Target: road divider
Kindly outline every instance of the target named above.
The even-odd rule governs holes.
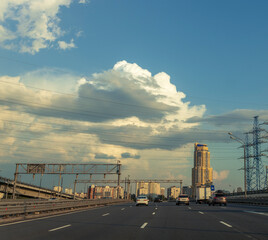
[[[0,201],[0,223],[4,222],[17,221],[23,219],[35,218],[38,217],[57,214],[64,212],[70,212],[88,208],[93,207],[106,206],[116,204],[126,203],[130,202],[129,200],[115,199],[100,199],[92,200],[86,199],[88,200],[45,200],[39,201],[41,200],[31,201],[25,200],[17,201],[19,200],[14,201],[10,200],[11,201],[3,201],[5,202]]]

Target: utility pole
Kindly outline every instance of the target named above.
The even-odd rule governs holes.
[[[127,199],[129,199],[130,191],[130,178],[129,180],[130,175],[128,175],[127,189]]]
[[[121,170],[121,166],[120,161],[118,161],[117,168],[118,179],[117,184],[117,199],[121,198],[120,197],[120,180]]]
[[[75,200],[76,187],[78,176],[78,174],[76,174],[76,178],[74,184],[74,194],[73,199]]]
[[[20,165],[16,164],[16,169],[14,175],[14,181],[13,188],[12,199],[15,199],[16,183],[17,183],[18,171],[19,166]]]
[[[182,194],[182,186],[183,180],[181,180],[179,181],[180,185],[180,194]]]

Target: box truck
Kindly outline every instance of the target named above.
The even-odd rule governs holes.
[[[199,204],[203,203],[207,203],[207,201],[211,195],[211,188],[209,187],[197,187],[196,190],[196,203],[200,203]]]

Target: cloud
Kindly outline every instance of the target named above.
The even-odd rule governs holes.
[[[65,35],[65,31],[60,28],[59,24],[61,20],[58,15],[60,11],[63,7],[70,7],[72,0],[59,0],[55,1],[47,0],[21,0],[17,1],[13,0],[0,1],[0,46],[3,48],[10,49],[24,53],[34,54],[43,49],[52,47],[54,42]],[[69,44],[64,41],[58,41],[60,48],[65,50],[75,47],[73,38]]]
[[[79,3],[82,4],[86,4],[90,3],[90,0],[79,0]]]
[[[195,128],[199,124],[186,122],[187,118],[202,117],[205,111],[205,106],[196,106],[184,101],[186,94],[176,89],[167,73],[158,73],[154,75],[148,70],[143,68],[137,64],[119,60],[111,69],[83,77],[62,69],[47,68],[39,69],[15,77],[5,76],[0,77],[1,86],[0,91],[0,109],[1,113],[0,126],[0,133],[4,135],[0,141],[2,148],[0,161],[13,163],[18,161],[33,162],[86,162],[90,161],[106,163],[115,163],[119,158],[128,174],[140,178],[152,170],[151,177],[156,177],[164,171],[177,176],[179,170],[182,175],[187,175],[186,171],[191,165],[188,160],[192,154],[192,147],[186,151],[184,147],[187,142],[194,142],[197,136],[203,136]]]
[[[242,109],[236,109],[232,111],[224,114],[215,115],[215,116],[200,117],[196,117],[190,118],[185,121],[188,123],[208,123],[217,127],[232,125],[233,128],[240,128],[238,129],[244,128],[248,128],[248,124],[252,125],[253,117],[255,116],[259,116],[259,119],[265,121],[268,117],[268,110],[262,110]]]
[[[72,38],[70,43],[67,43],[63,41],[58,41],[59,47],[59,48],[64,50],[74,48],[76,47],[74,43],[74,38],[73,40]]]
[[[121,154],[122,159],[123,158],[127,158],[140,159],[140,155],[135,155],[137,154],[133,155],[132,154],[128,152],[125,152]]]
[[[95,154],[95,159],[116,159],[116,157],[111,155],[109,155],[102,153],[99,153]]]
[[[230,171],[228,170],[223,170],[219,172],[218,172],[215,170],[213,170],[213,179],[217,181],[221,181],[227,179]]]

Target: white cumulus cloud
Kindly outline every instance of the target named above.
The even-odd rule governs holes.
[[[10,49],[24,53],[34,54],[38,52],[42,49],[51,47],[54,41],[56,41],[66,33],[58,26],[61,20],[58,15],[62,7],[70,7],[72,0],[4,0],[0,2],[0,46],[7,49]],[[65,49],[69,49],[75,47],[73,40],[69,43],[62,41],[59,42],[60,48]]]
[[[73,40],[72,38],[70,43],[66,43],[65,41],[58,41],[59,47],[59,48],[64,50],[74,48],[76,47],[74,43],[74,38]]]
[[[228,170],[223,170],[218,172],[215,170],[213,170],[213,179],[216,180],[220,181],[224,180],[228,178],[229,174],[230,171]]]

